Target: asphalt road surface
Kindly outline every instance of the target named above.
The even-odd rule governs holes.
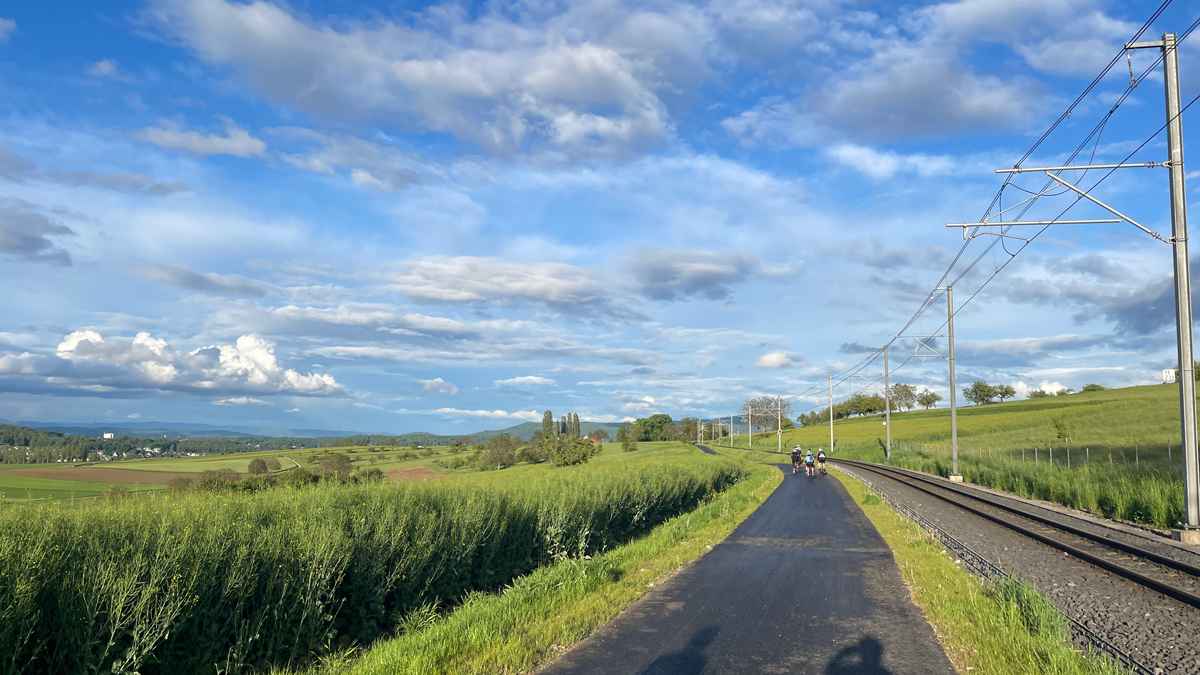
[[[544,675],[697,675],[701,673],[771,673],[839,675],[955,673],[920,610],[913,604],[888,547],[839,482],[831,476],[792,476],[788,465],[784,483],[720,545],[639,600],[583,642],[540,671]]]

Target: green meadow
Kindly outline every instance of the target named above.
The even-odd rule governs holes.
[[[959,470],[967,481],[1031,498],[1051,501],[1104,516],[1169,529],[1183,518],[1182,459],[1179,453],[1180,432],[1178,390],[1175,385],[1153,385],[958,408]],[[951,472],[949,409],[892,413],[892,464],[947,476]],[[835,421],[833,456],[883,463],[886,432],[882,414]],[[829,426],[824,425],[783,431],[784,449],[798,444],[804,448],[829,448]],[[754,449],[775,450],[778,442],[775,433],[755,434]],[[745,447],[746,435],[733,439],[735,445]]]

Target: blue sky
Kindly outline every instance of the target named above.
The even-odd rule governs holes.
[[[752,394],[803,394],[899,331],[958,252],[963,240],[944,223],[979,220],[1001,184],[993,170],[1013,165],[1151,14],[1158,4],[1052,0],[967,0],[927,5],[822,1],[387,3],[152,0],[118,3],[17,3],[0,10],[0,246],[6,284],[0,327],[0,416],[9,420],[189,422],[452,433],[539,419],[544,408],[605,422],[665,411],[674,415],[726,415]],[[957,315],[959,380],[982,378],[1028,388],[1156,382],[1175,361],[1169,247],[1128,226],[1055,226],[1023,251]],[[1116,111],[1095,146],[1095,162],[1119,161],[1163,124],[1162,75],[1152,73]],[[1111,176],[1094,193],[1160,233],[1170,233],[1165,169],[1140,169]],[[1130,80],[1122,61],[1024,165],[1060,164],[1113,105]],[[892,377],[945,392],[945,364],[913,360]],[[1010,256],[995,247],[955,287],[961,304]],[[1200,37],[1179,50],[1185,102],[1200,91]],[[1147,33],[1183,32],[1200,10],[1176,1]],[[1042,201],[1028,216],[1057,216],[1071,197]],[[945,315],[935,307],[912,330],[934,332]],[[1133,161],[1166,159],[1161,135]],[[893,366],[913,352],[903,339],[894,346]],[[1155,56],[1141,50],[1131,64],[1139,74]],[[977,238],[963,260],[974,260],[989,244]],[[1040,185],[1029,175],[1013,182],[1030,190]],[[1100,216],[1084,204],[1068,217]],[[1184,134],[1200,127],[1189,111]],[[1022,198],[1009,186],[1005,206]]]

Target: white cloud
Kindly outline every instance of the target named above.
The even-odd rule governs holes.
[[[499,380],[495,380],[494,384],[498,386],[521,387],[550,385],[555,384],[554,380],[538,376],[520,376],[511,378]]]
[[[869,147],[847,143],[843,143],[827,148],[828,154],[840,163],[874,178],[881,179],[889,178],[898,172],[913,173],[922,176],[935,176],[949,174],[956,166],[961,168],[961,160],[945,155],[934,156],[922,154],[900,154],[889,151],[882,151]]]
[[[387,188],[386,184],[371,174],[370,172],[363,169],[354,169],[351,173],[351,178],[355,185],[382,188]]]
[[[141,413],[133,413],[126,416],[130,419],[138,419],[141,417]]]
[[[539,421],[543,418],[543,413],[536,411],[522,411],[510,412],[502,410],[465,410],[453,408],[441,408],[431,411],[435,414],[450,416],[479,417],[497,419],[514,419],[528,421]]]
[[[755,363],[756,367],[762,369],[777,369],[802,365],[804,360],[799,355],[783,350],[777,350],[765,354],[758,359]]]
[[[624,149],[641,145],[672,134],[663,105],[653,92],[656,72],[640,59],[627,57],[619,50],[584,38],[576,30],[539,30],[508,24],[499,16],[449,31],[449,37],[383,20],[366,23],[340,22],[334,26],[263,1],[244,4],[213,0],[163,1],[153,3],[150,13],[164,29],[178,36],[204,61],[234,67],[272,102],[327,114],[368,115],[448,133],[499,152],[511,152],[531,142],[559,151]],[[431,12],[430,26],[462,22],[457,11]]]
[[[372,410],[380,410],[383,408],[381,406],[359,402],[356,402],[352,404],[353,407]]]
[[[266,144],[253,136],[246,130],[234,124],[232,120],[226,119],[225,136],[207,135],[192,131],[183,131],[174,121],[162,120],[159,127],[147,127],[137,134],[138,138],[171,150],[184,150],[201,155],[213,155],[224,154],[247,158],[256,156],[263,157],[267,155]]]
[[[1044,379],[1040,386],[1035,388],[1028,385],[1023,381],[1015,381],[1010,383],[1016,392],[1019,398],[1027,398],[1030,392],[1035,389],[1039,389],[1050,394],[1057,394],[1058,392],[1067,388],[1066,386],[1058,382],[1052,382]]]
[[[269,402],[253,397],[240,396],[221,399],[212,401],[213,405],[225,406],[230,405],[240,406],[245,405],[274,405]]]
[[[7,42],[12,33],[16,32],[17,25],[15,21],[13,20],[0,17],[0,44]]]
[[[240,390],[268,393],[285,393],[313,396],[336,395],[345,389],[328,374],[302,374],[277,364],[274,343],[254,334],[240,336],[234,345],[214,345],[180,353],[163,340],[141,331],[131,340],[118,339],[106,340],[95,330],[82,330],[66,335],[57,347],[57,357],[80,368],[80,384],[102,384],[132,389],[142,388],[190,391],[196,393],[234,391]]]
[[[459,393],[458,388],[452,383],[445,381],[441,377],[437,378],[417,381],[418,385],[420,386],[422,395],[446,395],[453,396]]]
[[[285,412],[290,413],[300,412],[300,408],[293,408],[285,411]]]
[[[86,72],[89,76],[96,77],[101,77],[116,78],[118,75],[118,63],[114,60],[106,59],[95,63],[87,68]]]

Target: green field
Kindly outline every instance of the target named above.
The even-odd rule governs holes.
[[[1105,516],[1169,529],[1183,518],[1182,459],[1179,453],[1179,423],[1178,388],[1173,385],[1155,385],[958,408],[959,470],[967,481],[1037,499],[1052,501]],[[951,471],[949,409],[892,413],[892,464],[947,476]],[[834,425],[834,457],[880,462],[885,461],[883,415],[837,420]],[[828,425],[784,431],[784,449],[800,444],[803,448],[829,448]],[[754,448],[774,451],[778,445],[775,434],[757,434]],[[746,443],[744,435],[733,440],[739,445]]]
[[[51,501],[11,505],[0,513],[0,613],[7,629],[0,634],[0,672],[192,672],[196,663],[210,664],[225,672],[262,672],[273,667],[302,665],[343,645],[364,645],[393,634],[415,612],[458,605],[482,591],[496,590],[537,569],[567,560],[585,561],[648,533],[656,526],[708,503],[752,474],[740,461],[706,455],[682,443],[659,443],[633,453],[607,452],[584,465],[555,468],[546,463],[471,474],[429,482],[400,484],[323,482],[303,487],[279,487],[258,492],[194,492],[72,505]]]

